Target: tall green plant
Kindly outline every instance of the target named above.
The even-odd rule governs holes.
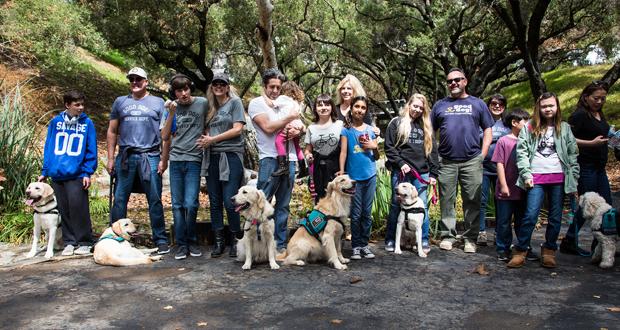
[[[4,189],[0,191],[0,215],[18,210],[25,196],[25,187],[36,178],[41,166],[40,158],[36,143],[37,139],[36,126],[28,118],[18,85],[12,91],[1,97],[0,120],[0,166],[4,171],[7,180],[4,184]]]
[[[391,175],[385,168],[377,168],[377,184],[374,203],[373,202],[372,215],[372,223],[373,233],[383,233],[386,227],[386,223],[389,213],[392,195]]]

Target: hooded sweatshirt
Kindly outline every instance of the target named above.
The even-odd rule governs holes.
[[[54,181],[63,181],[86,177],[90,177],[95,171],[97,167],[97,148],[95,127],[92,121],[85,113],[81,113],[77,118],[70,118],[65,111],[53,118],[48,127],[48,131],[44,149],[44,158],[43,162],[42,175],[50,178]]]

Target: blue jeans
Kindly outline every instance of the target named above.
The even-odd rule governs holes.
[[[544,247],[553,250],[557,250],[557,239],[559,235],[561,227],[561,221],[564,193],[563,189],[564,183],[557,184],[543,184],[545,185],[535,184],[535,186],[527,191],[527,197],[525,213],[520,224],[519,222],[517,236],[518,242],[515,246],[518,251],[526,251],[530,245],[531,237],[533,230],[538,219],[539,213],[545,196],[547,196],[549,208],[548,222],[546,230]]]
[[[396,195],[395,190],[398,184],[402,182],[408,182],[414,185],[418,192],[418,195],[424,203],[425,211],[425,215],[422,227],[422,239],[424,242],[428,242],[429,236],[429,230],[430,222],[427,208],[426,210],[428,200],[427,193],[427,184],[422,183],[412,175],[408,174],[401,180],[399,181],[400,171],[393,171],[391,176],[392,190],[392,196],[386,231],[386,236],[385,240],[386,244],[390,241],[395,242],[395,234],[399,212],[400,212],[400,206],[396,199]],[[427,183],[429,179],[429,173],[419,174]]]
[[[351,224],[352,248],[367,246],[370,237],[372,222],[372,217],[371,213],[376,189],[376,175],[366,180],[356,181],[355,193],[352,199],[351,209],[350,214]]]
[[[200,182],[201,161],[170,161],[170,188],[172,200],[172,208],[174,223],[176,245],[181,246],[195,245],[197,243],[196,228],[196,220],[199,203],[198,194],[199,196]]]
[[[496,199],[496,226],[495,230],[496,236],[496,250],[498,253],[503,252],[508,252],[512,243],[513,238],[512,231],[512,225],[511,223],[514,216],[515,224],[515,233],[519,233],[519,225],[522,221],[526,207],[526,200],[504,200]]]
[[[490,175],[484,174],[483,176],[481,192],[480,220],[480,225],[479,227],[481,232],[486,230],[486,213],[488,201],[492,198],[496,204],[497,200],[494,193],[497,179],[497,175]],[[497,204],[495,207],[495,216],[497,219]]]
[[[163,207],[161,200],[162,188],[162,184],[161,175],[157,173],[158,164],[160,160],[160,156],[147,156],[151,172],[149,180],[145,182],[144,178],[140,177],[138,165],[141,155],[133,154],[127,158],[127,170],[122,170],[120,164],[120,157],[117,157],[115,166],[116,176],[116,189],[114,195],[114,203],[111,211],[112,215],[112,223],[127,216],[127,205],[135,177],[138,176],[146,195],[149,206],[149,215],[152,232],[153,240],[156,245],[167,243],[168,239],[165,230]]]
[[[239,213],[235,211],[235,207],[231,199],[239,190],[243,177],[243,167],[242,162],[236,154],[232,152],[227,152],[226,156],[228,160],[229,171],[229,181],[220,181],[220,172],[219,165],[220,153],[211,153],[207,178],[206,178],[209,195],[212,229],[215,231],[224,229],[223,219],[224,215],[223,210],[225,207],[229,226],[231,232],[236,233],[240,232],[240,217]]]
[[[581,195],[587,192],[593,191],[596,192],[604,198],[608,204],[612,205],[611,190],[605,168],[598,168],[594,166],[586,164],[580,164],[580,176],[578,182],[578,194]],[[574,240],[577,233],[583,225],[585,221],[580,210],[578,210],[573,221],[569,227],[565,236],[568,239]]]
[[[295,177],[295,171],[296,161],[289,161],[289,176],[271,177],[272,173],[278,169],[278,163],[276,158],[267,157],[260,160],[258,177],[257,188],[263,191],[269,201],[274,196],[276,197],[275,212],[274,211],[275,225],[275,231],[274,235],[278,249],[282,248],[286,248],[287,240],[287,226],[290,210],[289,206]]]

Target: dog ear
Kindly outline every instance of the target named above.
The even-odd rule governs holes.
[[[122,231],[121,224],[119,220],[117,220],[117,221],[113,223],[111,227],[115,233],[121,233]]]
[[[582,197],[583,201],[582,205],[583,209],[582,212],[584,217],[589,218],[593,217],[595,215],[596,209],[600,206],[597,200],[596,196],[591,194],[587,194],[583,196]]]
[[[43,185],[44,189],[43,194],[43,198],[49,198],[54,195],[54,191],[52,187],[50,185],[46,184]]]
[[[266,202],[266,198],[264,194],[261,190],[257,190],[256,192],[257,196],[257,205],[260,209],[264,209],[265,207]]]
[[[334,182],[332,181],[330,181],[327,186],[326,191],[326,196],[330,196],[332,193],[334,189]]]

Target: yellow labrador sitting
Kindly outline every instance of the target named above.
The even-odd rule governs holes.
[[[335,268],[341,270],[347,269],[346,263],[350,260],[343,257],[341,249],[341,240],[344,230],[344,221],[348,218],[350,211],[351,198],[355,192],[355,182],[346,175],[340,175],[328,184],[325,197],[320,200],[310,215],[308,219],[304,219],[304,224],[298,228],[288,244],[283,264],[303,266],[307,262],[313,262],[325,260]],[[323,230],[319,233],[310,234],[309,230],[314,232],[316,227],[311,222],[319,226],[324,226]],[[327,221],[327,224],[320,224],[316,221]]]
[[[47,240],[47,249],[45,254],[45,258],[50,259],[53,255],[54,248],[58,249],[62,249],[63,245],[62,234],[60,226],[61,222],[61,218],[57,207],[57,203],[53,189],[49,184],[41,182],[34,182],[29,184],[26,190],[27,199],[25,203],[34,209],[34,214],[33,218],[34,222],[33,238],[32,247],[26,257],[31,258],[37,254],[38,250],[38,241],[40,237],[42,228],[44,230]]]
[[[244,261],[242,269],[247,270],[251,269],[252,263],[255,262],[259,263],[269,261],[271,269],[280,269],[275,259],[276,249],[276,244],[274,238],[275,225],[272,217],[274,210],[272,206],[267,200],[263,192],[255,187],[246,185],[240,188],[237,194],[231,198],[236,210],[245,218],[244,231],[244,236],[237,244],[238,255],[237,260]]]
[[[130,236],[136,232],[136,228],[130,219],[119,219],[104,231],[94,248],[94,258],[95,262],[102,265],[121,266],[126,266],[144,264],[148,264],[161,259],[160,255],[154,256],[150,256],[131,246],[129,242]],[[152,252],[157,249],[151,249],[146,252]]]
[[[400,205],[400,211],[398,216],[396,232],[395,254],[402,254],[401,247],[401,234],[404,242],[410,241],[413,245],[414,239],[417,243],[417,251],[419,257],[426,258],[427,254],[423,251],[422,244],[422,227],[425,215],[424,202],[418,197],[418,193],[415,187],[410,183],[405,182],[397,185],[396,190],[396,198]],[[405,224],[405,230],[402,229]]]

